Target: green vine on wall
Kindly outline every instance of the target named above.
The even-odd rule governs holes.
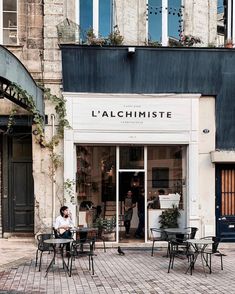
[[[12,129],[13,125],[14,127],[15,122],[14,117],[17,112],[17,109],[15,108],[13,108],[10,113],[9,116],[7,127],[7,129],[6,133],[10,133]]]
[[[64,134],[64,127],[70,128],[69,123],[66,117],[66,101],[63,96],[59,97],[51,93],[50,89],[46,88],[40,84],[39,87],[43,90],[45,98],[52,102],[54,105],[55,109],[58,119],[57,130],[57,134],[53,136],[49,142],[46,142],[45,138],[44,127],[44,120],[37,108],[34,101],[33,96],[28,93],[27,91],[22,89],[18,84],[12,83],[11,86],[12,90],[14,90],[18,96],[27,99],[27,110],[31,113],[33,120],[35,130],[34,131],[35,138],[36,142],[40,144],[42,148],[43,147],[47,147],[51,151],[53,151],[54,147],[59,144],[59,140],[63,138]],[[9,123],[8,121],[9,128],[12,127],[13,116],[17,113],[15,112],[9,116]]]

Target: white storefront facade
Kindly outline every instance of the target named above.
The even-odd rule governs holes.
[[[215,169],[210,157],[210,152],[215,150],[215,102],[213,97],[203,97],[199,94],[113,94],[72,93],[65,92],[64,96],[67,102],[67,115],[71,128],[65,130],[64,145],[64,180],[74,182],[74,191],[75,197],[71,201],[70,192],[65,195],[66,201],[76,218],[77,225],[91,226],[97,214],[97,206],[102,218],[108,218],[116,216],[116,234],[113,241],[124,242],[122,221],[124,194],[130,189],[135,192],[143,188],[145,197],[145,227],[144,242],[149,240],[149,228],[154,227],[159,227],[159,215],[164,211],[162,204],[155,201],[159,195],[159,191],[163,191],[164,195],[175,194],[180,195],[179,209],[181,214],[179,222],[179,227],[194,226],[198,227],[200,236],[215,234],[214,196],[215,192]],[[137,209],[135,207],[131,226],[133,233],[138,225]],[[208,180],[204,183],[205,175]]]

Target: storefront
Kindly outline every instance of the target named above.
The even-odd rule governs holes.
[[[171,194],[171,201],[178,201],[181,214],[180,226],[196,226],[199,230],[196,237],[216,235],[224,242],[235,242],[235,194],[234,190],[235,176],[235,118],[234,114],[235,104],[234,69],[235,65],[234,50],[222,48],[161,48],[135,47],[135,53],[130,56],[127,46],[109,47],[62,45],[63,90],[67,103],[67,112],[71,127],[65,134],[65,171],[64,178],[76,181],[75,204],[71,203],[69,193],[65,197],[75,215],[79,215],[78,204],[86,200],[85,191],[79,196],[79,185],[87,183],[79,174],[83,168],[80,159],[85,156],[82,148],[88,149],[86,154],[96,154],[90,157],[87,168],[91,179],[88,185],[93,191],[88,193],[92,202],[100,207],[98,211],[106,211],[107,198],[112,200],[112,213],[116,215],[116,241],[122,241],[124,229],[122,218],[122,201],[129,188],[137,184],[144,191],[145,207],[145,241],[149,240],[149,226],[159,226],[158,219],[163,207],[158,201],[159,194]],[[133,235],[138,222],[137,212],[135,210],[131,222]]]
[[[144,241],[148,241],[150,237],[149,231],[150,227],[159,227],[159,217],[163,210],[175,204],[179,207],[181,216],[179,222],[181,227],[191,224],[200,226],[198,213],[199,197],[199,147],[203,147],[199,134],[199,119],[212,123],[210,138],[214,143],[214,98],[203,98],[204,107],[207,99],[208,117],[204,117],[203,113],[200,109],[200,95],[196,94],[188,95],[182,94],[162,95],[98,94],[64,93],[67,104],[68,115],[72,129],[66,130],[65,139],[65,179],[75,179],[76,193],[75,205],[70,206],[77,218],[77,225],[91,226],[100,215],[104,218],[116,218],[116,230],[115,241],[126,241],[124,222],[124,201],[128,190],[132,191],[134,200],[143,190],[144,196],[144,206],[145,228]],[[138,223],[137,204],[134,208],[131,224],[130,238],[134,238]],[[213,168],[208,167],[207,173],[214,172]],[[160,199],[170,197],[166,202]],[[165,194],[164,198],[158,195]]]

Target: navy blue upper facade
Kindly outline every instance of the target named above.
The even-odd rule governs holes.
[[[101,47],[89,46],[61,45],[62,54],[63,88],[65,92],[120,93],[198,93],[202,95],[206,95],[215,96],[216,102],[216,148],[230,150],[235,149],[235,49],[215,48],[163,48],[135,47],[135,54],[128,54],[128,47]]]

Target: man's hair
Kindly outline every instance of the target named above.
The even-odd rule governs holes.
[[[60,213],[63,218],[64,214],[64,211],[69,208],[66,206],[62,206],[60,209]]]

